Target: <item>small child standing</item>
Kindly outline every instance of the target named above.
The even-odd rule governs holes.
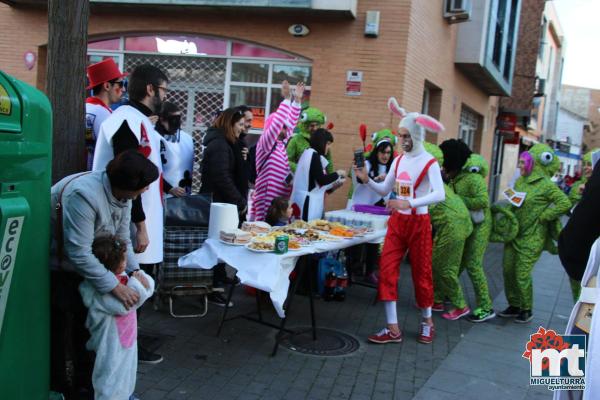
[[[282,197],[275,197],[272,201],[267,211],[265,222],[273,226],[284,226],[291,222],[292,217],[293,213],[293,208],[288,198]]]
[[[82,296],[84,305],[89,309],[85,327],[90,331],[91,337],[86,346],[90,350],[95,351],[96,355],[92,378],[96,400],[135,399],[133,393],[135,388],[137,368],[137,320],[136,311],[154,292],[154,280],[141,270],[134,272],[130,278],[125,272],[127,258],[125,242],[117,237],[113,236],[106,236],[95,239],[92,245],[92,252],[107,269],[116,275],[120,283],[136,291],[139,295],[139,300],[129,311],[117,298],[110,293],[101,294],[86,280],[80,285],[79,290]]]

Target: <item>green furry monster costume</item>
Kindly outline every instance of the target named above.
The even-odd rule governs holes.
[[[472,216],[473,231],[466,241],[461,266],[461,271],[465,267],[473,285],[477,303],[477,307],[473,313],[476,319],[489,315],[492,310],[492,301],[490,297],[487,280],[483,266],[483,258],[488,245],[492,224],[486,180],[489,169],[487,162],[481,155],[472,153],[463,168],[452,181],[452,186],[454,190],[462,199]]]
[[[318,109],[313,107],[309,107],[302,111],[300,118],[300,122],[298,125],[299,130],[289,141],[286,148],[290,167],[293,172],[296,172],[297,163],[304,151],[310,147],[310,135],[309,126],[312,122],[316,122],[322,125],[325,123],[325,115]],[[325,155],[329,163],[326,169],[329,174],[334,172],[330,151]]]
[[[435,232],[433,241],[432,260],[432,266],[434,286],[434,303],[443,303],[444,299],[448,298],[456,309],[462,309],[467,306],[459,279],[459,274],[465,241],[473,229],[469,212],[464,203],[448,184],[444,184],[446,200],[429,207],[431,222]],[[436,158],[439,164],[443,166],[443,154],[440,148],[436,145],[424,142],[425,150]]]
[[[532,147],[528,153],[533,160],[533,166],[529,175],[520,177],[515,181],[514,190],[518,192],[525,192],[526,196],[520,207],[511,206],[511,210],[514,214],[518,223],[518,232],[515,239],[505,244],[503,257],[504,283],[506,296],[509,304],[514,310],[518,309],[521,313],[526,312],[531,312],[533,304],[533,293],[531,272],[545,247],[549,232],[549,224],[554,222],[562,215],[569,211],[570,203],[567,197],[548,177],[549,172],[555,171],[554,163],[558,161],[551,148],[545,145],[540,144]],[[530,321],[530,317],[522,322]]]

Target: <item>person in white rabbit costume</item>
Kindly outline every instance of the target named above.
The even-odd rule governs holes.
[[[92,252],[104,266],[115,274],[121,283],[138,292],[139,300],[134,306],[128,309],[113,294],[100,294],[86,279],[82,282],[79,288],[84,304],[88,309],[86,326],[92,335],[86,346],[90,350],[95,351],[96,355],[92,378],[93,387],[96,400],[132,400],[137,398],[133,394],[135,388],[138,358],[137,353],[137,321],[136,310],[154,293],[154,280],[141,270],[135,271],[130,278],[125,272],[127,257],[125,241],[113,236],[102,236],[93,241]]]
[[[431,310],[433,304],[432,255],[432,242],[431,225],[427,206],[444,201],[445,194],[440,167],[435,158],[424,149],[423,144],[426,129],[436,133],[444,130],[443,125],[432,117],[415,112],[408,113],[398,105],[396,99],[392,97],[387,101],[390,111],[401,117],[398,133],[403,153],[394,160],[384,181],[379,183],[370,179],[364,168],[354,168],[355,175],[373,190],[384,196],[392,192],[387,205],[392,211],[380,261],[380,274],[378,292],[379,300],[384,303],[387,322],[387,327],[376,334],[369,336],[370,341],[376,343],[398,343],[402,341],[402,334],[398,325],[396,304],[400,264],[408,249],[410,253],[410,261],[417,305],[422,311],[422,319],[417,340],[422,343],[433,343],[434,331]]]

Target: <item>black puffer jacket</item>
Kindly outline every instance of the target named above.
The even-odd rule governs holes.
[[[227,141],[223,132],[219,129],[212,127],[207,130],[203,143],[205,147],[201,170],[202,176],[202,182],[201,193],[212,193],[214,202],[223,202],[237,205],[238,211],[242,211],[246,208],[247,204],[246,194],[240,180],[236,178],[239,174],[241,159],[237,146],[231,144]]]

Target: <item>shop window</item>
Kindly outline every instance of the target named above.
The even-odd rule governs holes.
[[[268,76],[269,68],[268,64],[244,63],[240,63],[234,62],[232,65],[231,81],[236,82],[264,83],[268,83]]]
[[[271,88],[271,98],[269,112],[270,113],[275,111],[283,99],[281,96],[281,90],[278,86],[277,88]],[[310,96],[311,92],[309,89],[305,89],[302,102],[302,108],[308,107],[310,102]]]
[[[117,39],[112,39],[93,42],[88,43],[88,50],[101,50],[105,51],[116,50],[120,50],[120,45],[121,41],[120,38],[115,38]]]
[[[311,91],[312,69],[309,60],[274,49],[218,38],[181,35],[147,35],[115,38],[90,42],[88,48],[88,63],[95,63],[112,56],[123,71],[131,73],[136,66],[147,62],[158,67],[169,77],[169,89],[168,100],[177,104],[183,112],[182,125],[183,129],[197,137],[202,134],[211,123],[217,113],[225,108],[246,105],[250,107],[254,114],[253,133],[259,133],[264,126],[264,120],[281,102],[281,83],[286,79],[293,85],[302,80],[307,85],[302,106],[307,106]]]
[[[125,38],[125,50],[135,52],[147,52],[165,54],[179,54],[202,55],[226,55],[227,51],[227,41],[218,39],[212,39],[199,37],[179,36],[145,36],[141,37],[129,37]]]
[[[265,106],[267,103],[267,88],[255,87],[248,87],[230,86],[230,106],[241,105],[245,105],[253,109],[253,115],[255,110],[260,115],[265,115]],[[258,121],[253,121],[253,128],[261,129],[264,126]]]
[[[312,68],[307,66],[281,65],[273,65],[273,83],[281,84],[286,79],[292,86],[301,81],[303,81],[309,87],[311,84],[312,75],[311,77]]]
[[[234,42],[232,46],[232,56],[237,57],[265,58],[278,59],[286,59],[293,60],[297,58],[288,54],[281,52],[250,44],[242,43],[238,42]]]

